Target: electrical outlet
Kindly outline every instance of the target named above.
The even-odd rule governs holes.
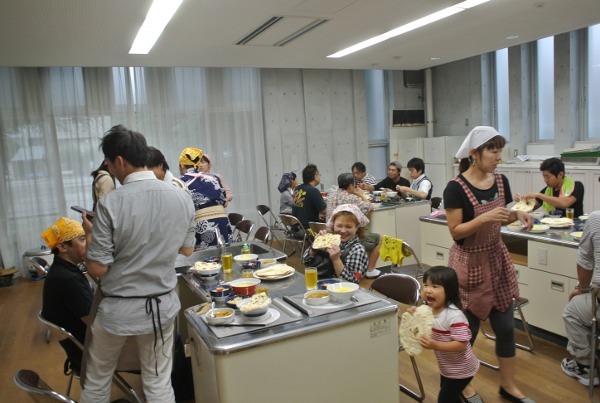
[[[538,263],[541,265],[547,265],[547,250],[545,249],[539,249],[538,252]]]

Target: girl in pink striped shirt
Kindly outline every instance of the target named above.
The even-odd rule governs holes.
[[[463,389],[469,384],[479,368],[479,362],[473,353],[470,343],[471,335],[467,318],[461,310],[458,280],[456,273],[453,269],[443,266],[436,266],[424,273],[422,297],[432,309],[434,317],[431,337],[421,337],[419,341],[422,347],[434,350],[440,370],[440,384],[441,388],[438,398],[438,402],[454,402],[469,401],[462,394]]]

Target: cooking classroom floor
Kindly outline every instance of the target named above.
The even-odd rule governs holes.
[[[3,364],[0,369],[0,402],[30,402],[30,398],[14,384],[13,377],[18,369],[30,369],[36,371],[47,384],[64,394],[67,383],[67,377],[63,375],[64,352],[54,337],[47,344],[45,327],[36,318],[41,305],[43,282],[32,282],[27,279],[14,279],[13,286],[0,288],[0,317],[2,321],[0,328],[0,356]],[[588,402],[587,388],[562,373],[560,362],[567,354],[563,346],[535,337],[535,351],[531,353],[517,349],[518,382],[524,392],[539,403],[556,402]],[[436,402],[439,389],[439,374],[435,357],[431,351],[426,351],[416,359],[425,386],[427,403]],[[474,380],[475,387],[486,402],[503,402],[498,393],[499,372],[482,366]],[[400,382],[416,390],[416,384],[408,356],[404,352],[399,354]],[[493,362],[494,342],[480,335],[476,342],[475,353],[479,358]],[[142,390],[139,376],[125,375],[126,379],[138,390]],[[297,253],[288,259],[288,263],[302,272]],[[76,400],[80,398],[79,382],[74,380],[71,396]],[[399,402],[415,402],[411,398],[401,392]],[[113,387],[113,399],[123,397],[120,391]],[[361,286],[368,288],[371,280],[361,281]],[[600,388],[595,389],[595,398],[600,400]],[[524,333],[517,331],[520,340]],[[523,310],[527,317],[527,306]],[[282,403],[287,400],[282,396]]]

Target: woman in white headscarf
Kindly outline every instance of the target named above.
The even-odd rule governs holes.
[[[516,369],[513,306],[513,300],[519,293],[514,267],[507,249],[500,236],[500,227],[519,219],[529,229],[534,221],[528,213],[510,211],[505,207],[513,200],[507,177],[494,171],[501,160],[501,153],[506,141],[493,127],[479,126],[473,129],[466,138],[455,157],[460,160],[459,175],[448,183],[443,195],[448,225],[454,243],[450,251],[448,266],[456,270],[459,280],[461,302],[469,323],[472,335],[471,344],[473,344],[478,333],[481,320],[489,319],[497,337],[496,352],[500,365],[500,394],[506,399],[516,402],[534,402],[522,394],[515,381]],[[477,402],[482,400],[470,384],[463,391],[463,396],[467,402]]]

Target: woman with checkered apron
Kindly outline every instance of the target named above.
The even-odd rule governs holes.
[[[513,307],[513,298],[518,297],[518,286],[515,271],[508,251],[500,236],[500,227],[518,219],[530,228],[534,221],[529,214],[521,212],[510,212],[505,206],[513,200],[507,178],[495,172],[496,166],[501,160],[501,151],[507,141],[492,127],[478,126],[467,136],[456,156],[460,161],[460,175],[448,183],[444,193],[444,200],[449,230],[455,241],[450,251],[448,266],[456,270],[459,280],[461,302],[470,326],[473,344],[478,333],[481,320],[489,319],[496,336],[496,352],[500,365],[500,395],[508,401],[531,403],[532,399],[525,397],[515,382],[516,370]],[[471,403],[483,401],[470,384],[463,391],[463,400]]]

